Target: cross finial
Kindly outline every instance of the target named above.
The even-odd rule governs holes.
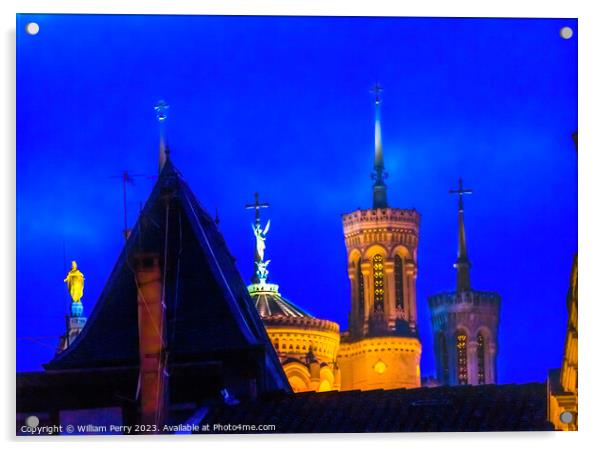
[[[154,108],[156,112],[157,121],[162,122],[167,119],[167,112],[169,108],[169,106],[164,100],[160,100],[155,104]]]
[[[259,198],[259,193],[255,191],[254,195],[255,201],[253,204],[249,204],[245,205],[245,209],[254,209],[255,211],[255,218],[256,224],[260,224],[260,216],[259,209],[265,208],[269,208],[269,203],[260,203]]]
[[[463,196],[467,194],[472,194],[473,190],[464,188],[462,178],[459,178],[458,185],[458,189],[449,190],[449,193],[458,195],[459,200],[458,205],[458,257],[454,266],[457,270],[457,291],[460,292],[470,290],[470,275],[469,273],[471,265],[467,255],[465,229],[464,222],[464,217]]]
[[[373,88],[372,87],[371,91],[375,96],[375,101],[377,104],[380,103],[380,94],[383,90],[379,83],[377,82]]]
[[[457,190],[451,189],[453,190],[449,190],[449,193],[454,194],[458,194],[459,200],[459,210],[463,211],[463,195],[467,194],[471,194],[473,193],[472,189],[464,189],[463,186],[463,181],[461,177],[460,176],[458,183],[458,188]]]

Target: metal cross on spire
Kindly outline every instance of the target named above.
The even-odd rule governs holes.
[[[167,117],[167,110],[169,109],[169,105],[163,100],[160,100],[155,104],[154,109],[156,113],[157,120],[162,121],[163,121],[168,118]]]
[[[464,189],[462,178],[459,178],[458,189],[449,190],[449,193],[458,195],[458,257],[454,266],[457,270],[457,288],[458,292],[470,290],[470,276],[469,272],[471,265],[467,255],[464,219],[464,211],[463,196],[474,192],[470,189]]]
[[[267,208],[269,207],[269,203],[260,203],[259,198],[259,193],[255,191],[254,195],[255,201],[253,204],[249,204],[245,205],[245,209],[255,209],[255,221],[257,225],[260,223],[260,214],[259,210],[263,208]]]
[[[449,190],[449,193],[454,194],[458,194],[459,200],[459,206],[458,206],[460,211],[463,211],[463,195],[467,194],[471,194],[474,192],[470,189],[464,189],[463,186],[463,182],[462,178],[459,178],[458,186],[458,190]]]
[[[380,103],[380,94],[383,90],[379,83],[377,82],[373,88],[372,87],[371,91],[375,96],[375,101],[377,104]]]

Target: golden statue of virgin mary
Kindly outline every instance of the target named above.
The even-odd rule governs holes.
[[[76,261],[72,261],[71,265],[71,269],[64,280],[67,285],[68,290],[73,302],[79,302],[83,295],[84,281],[84,277],[82,273],[78,270]]]

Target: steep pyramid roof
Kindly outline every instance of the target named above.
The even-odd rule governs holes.
[[[247,351],[258,352],[265,361],[265,379],[263,385],[268,390],[290,388],[262,323],[223,238],[209,214],[203,209],[173,163],[167,160],[136,224],[121,253],[84,329],[71,346],[59,354],[45,366],[47,370],[56,370],[138,366],[138,341],[137,290],[134,273],[134,255],[143,252],[152,252],[160,254],[165,287],[166,321],[166,343],[170,364],[184,364],[217,359],[225,352]]]

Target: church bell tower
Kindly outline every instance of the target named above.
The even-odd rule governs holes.
[[[464,219],[464,195],[471,194],[473,190],[465,189],[460,178],[458,188],[448,192],[458,195],[458,252],[454,267],[456,271],[456,291],[437,294],[428,298],[433,329],[438,383],[446,385],[485,384],[497,383],[497,338],[501,298],[498,293],[478,291],[471,288],[470,275],[471,266],[467,252]]]
[[[401,334],[416,334],[416,292],[415,288],[417,271],[416,263],[419,232],[420,214],[415,210],[401,209],[389,207],[387,200],[387,188],[385,181],[387,174],[385,170],[382,145],[380,113],[381,103],[380,94],[382,90],[378,85],[372,90],[375,94],[375,153],[373,177],[373,203],[372,208],[349,213],[342,216],[347,255],[348,273],[351,284],[350,334],[357,337],[394,333]]]
[[[375,97],[375,150],[372,191],[373,203],[370,209],[360,209],[342,216],[344,237],[347,251],[347,265],[351,295],[351,309],[349,315],[349,331],[343,335],[339,361],[342,371],[342,389],[389,389],[420,386],[420,362],[421,346],[417,332],[416,296],[417,250],[419,235],[420,214],[415,209],[402,209],[390,207],[387,198],[387,189],[381,130],[381,88],[377,84],[373,90]]]

